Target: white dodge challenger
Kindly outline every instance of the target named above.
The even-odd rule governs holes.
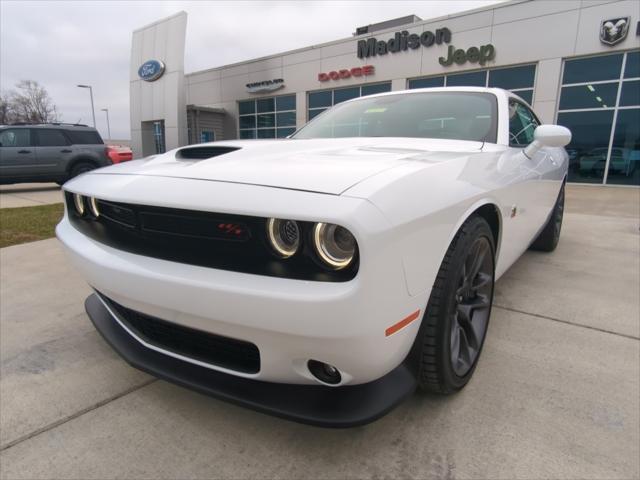
[[[248,407],[309,424],[343,427],[365,424],[385,414],[415,390],[451,394],[465,386],[475,371],[487,331],[495,282],[529,247],[551,252],[558,243],[562,221],[570,132],[562,126],[541,125],[527,103],[505,90],[468,87],[401,91],[353,99],[329,109],[285,140],[226,141],[183,147],[160,155],[92,171],[64,184],[66,212],[56,231],[74,263],[95,291],[84,303],[90,319],[109,344],[133,366],[170,381]]]

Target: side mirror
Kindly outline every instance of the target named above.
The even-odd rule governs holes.
[[[563,147],[570,143],[572,136],[570,130],[562,126],[549,124],[547,125],[541,125],[536,128],[534,132],[534,141],[524,149],[524,154],[530,159],[541,147]]]

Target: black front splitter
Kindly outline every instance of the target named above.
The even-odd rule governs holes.
[[[367,424],[385,415],[416,389],[416,380],[407,367],[402,365],[378,380],[365,384],[332,388],[320,385],[302,385],[265,382],[238,377],[213,370],[180,360],[145,347],[124,330],[96,295],[92,294],[85,301],[86,311],[96,328],[110,345],[132,366],[160,378],[217,398],[262,412],[302,423],[324,427],[345,428]]]

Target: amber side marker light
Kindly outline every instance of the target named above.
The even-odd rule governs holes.
[[[420,313],[420,310],[417,310],[402,320],[386,329],[385,332],[385,336],[389,336],[395,333],[409,324],[419,317]]]

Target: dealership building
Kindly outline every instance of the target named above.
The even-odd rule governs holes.
[[[356,28],[352,37],[192,73],[184,73],[184,61],[187,14],[182,12],[134,31],[132,42],[130,93],[132,147],[136,156],[146,156],[184,145],[216,140],[284,138],[331,106],[348,99],[381,92],[441,86],[485,86],[509,89],[531,104],[543,123],[556,123],[570,127],[574,137],[567,150],[571,159],[569,181],[596,184],[640,186],[640,10],[638,0],[601,1],[597,0],[518,0],[424,21],[414,15]]]

